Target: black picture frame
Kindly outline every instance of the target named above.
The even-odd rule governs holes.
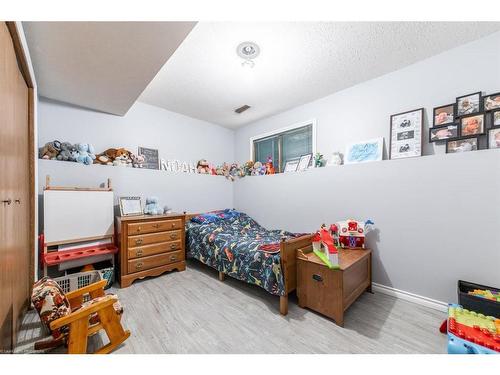
[[[158,149],[153,149],[140,146],[138,148],[138,155],[144,155],[145,159],[145,161],[143,164],[143,168],[148,169],[152,169],[159,170],[160,168],[159,154]]]
[[[460,126],[460,133],[461,137],[471,137],[480,135],[484,135],[486,133],[486,129],[485,114],[483,113],[477,113],[475,114],[461,117],[459,122]],[[468,119],[470,118],[474,118],[476,117],[482,117],[482,131],[478,133],[470,134],[468,134],[464,133],[463,128],[463,121]]]
[[[313,159],[313,155],[312,153],[308,153],[300,156],[296,171],[303,171],[307,169],[311,164],[311,162]],[[300,169],[303,158],[305,160],[307,157],[308,159],[307,164],[304,169]]]
[[[456,103],[452,103],[450,104],[444,105],[433,108],[433,127],[443,126],[446,125],[453,124],[457,121],[455,121],[456,109]],[[453,119],[451,121],[439,124],[436,124],[436,111],[443,108],[446,108],[451,106]]]
[[[389,160],[392,160],[394,156],[392,152],[393,140],[393,119],[397,116],[408,114],[415,112],[420,112],[420,123],[418,124],[420,135],[419,140],[420,138],[419,148],[420,146],[420,151],[418,155],[409,156],[405,156],[400,158],[395,158],[397,159],[422,156],[423,152],[423,129],[424,117],[425,113],[424,112],[424,108],[419,108],[412,110],[406,111],[391,115],[390,118],[390,126],[389,149]],[[414,129],[417,130],[417,128]]]
[[[481,92],[476,92],[465,95],[460,96],[456,98],[455,107],[455,119],[458,118],[476,114],[481,113],[483,109],[482,110],[483,105],[482,92],[480,91]],[[476,111],[468,113],[461,113],[460,110],[459,100],[469,97],[474,96],[478,94],[478,107]]]
[[[490,132],[495,130],[499,132],[500,134],[500,126],[491,126],[487,131],[487,148],[490,149],[499,149],[500,147],[490,147]]]
[[[463,140],[474,139],[476,140],[476,150],[464,151],[466,152],[470,152],[479,150],[479,136],[476,135],[474,136],[461,137],[453,140],[447,140],[446,145],[446,153],[458,153],[456,152],[450,152],[450,151],[449,147],[451,142],[458,142]]]
[[[491,97],[499,97],[500,99],[500,92],[496,92],[498,93],[495,93],[483,96],[483,110],[486,112],[500,110],[500,104],[496,107],[488,109],[486,105],[486,100]]]
[[[491,111],[491,127],[495,127],[500,126],[500,109],[495,110]],[[495,115],[498,114],[499,121],[497,125],[495,125]]]
[[[459,139],[460,137],[460,124],[458,123],[452,123],[446,125],[429,128],[429,141],[430,143],[437,142],[446,142],[444,141]],[[435,139],[433,140],[431,136],[431,135],[433,131],[437,131],[449,128],[450,127],[455,127],[456,129],[456,135],[453,136],[448,138]]]

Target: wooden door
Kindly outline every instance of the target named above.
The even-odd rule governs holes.
[[[0,26],[0,166],[2,173],[0,181],[0,327],[0,350],[11,350],[14,346],[19,319],[25,307],[28,300],[30,277],[30,216],[29,193],[30,189],[28,95],[28,88],[19,68],[11,35],[6,24],[2,22]]]

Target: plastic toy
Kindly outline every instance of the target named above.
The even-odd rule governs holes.
[[[500,319],[464,309],[460,305],[454,304],[449,304],[448,311],[447,331],[448,335],[448,354],[500,354]]]
[[[312,241],[313,251],[329,268],[334,269],[339,269],[338,250],[334,243],[331,231],[327,229],[325,224],[323,224],[318,232],[313,236]]]
[[[365,235],[367,231],[371,229],[374,224],[370,219],[364,222],[351,219],[348,220],[341,221],[330,227],[332,231],[337,244],[343,248],[364,248]]]
[[[469,291],[468,294],[471,295],[478,297],[483,298],[494,301],[500,302],[500,293],[489,290],[477,289],[473,290],[475,291]]]
[[[273,165],[273,161],[271,157],[272,156],[269,156],[266,165],[265,163],[266,169],[266,174],[275,174],[275,169]]]

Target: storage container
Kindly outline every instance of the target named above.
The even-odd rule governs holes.
[[[458,304],[463,306],[463,308],[483,314],[489,316],[493,316],[500,319],[500,302],[491,300],[477,296],[471,295],[467,293],[470,291],[474,291],[475,289],[488,290],[499,293],[499,289],[493,287],[477,284],[470,282],[459,280],[458,283]]]

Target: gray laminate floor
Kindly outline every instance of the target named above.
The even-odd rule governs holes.
[[[123,325],[132,332],[131,337],[114,353],[348,353],[444,353],[446,349],[446,336],[439,333],[439,325],[446,316],[440,312],[381,294],[363,294],[346,312],[344,328],[339,327],[330,320],[308,310],[299,308],[294,297],[290,300],[288,316],[284,317],[278,313],[279,299],[258,288],[230,278],[220,282],[215,271],[195,261],[189,261],[187,271],[175,272],[158,277],[134,282],[131,287],[124,289],[113,289],[124,306]],[[43,337],[37,314],[32,309],[24,318],[18,341],[18,352],[31,352],[34,343]],[[101,344],[102,337],[94,336],[89,345]]]

